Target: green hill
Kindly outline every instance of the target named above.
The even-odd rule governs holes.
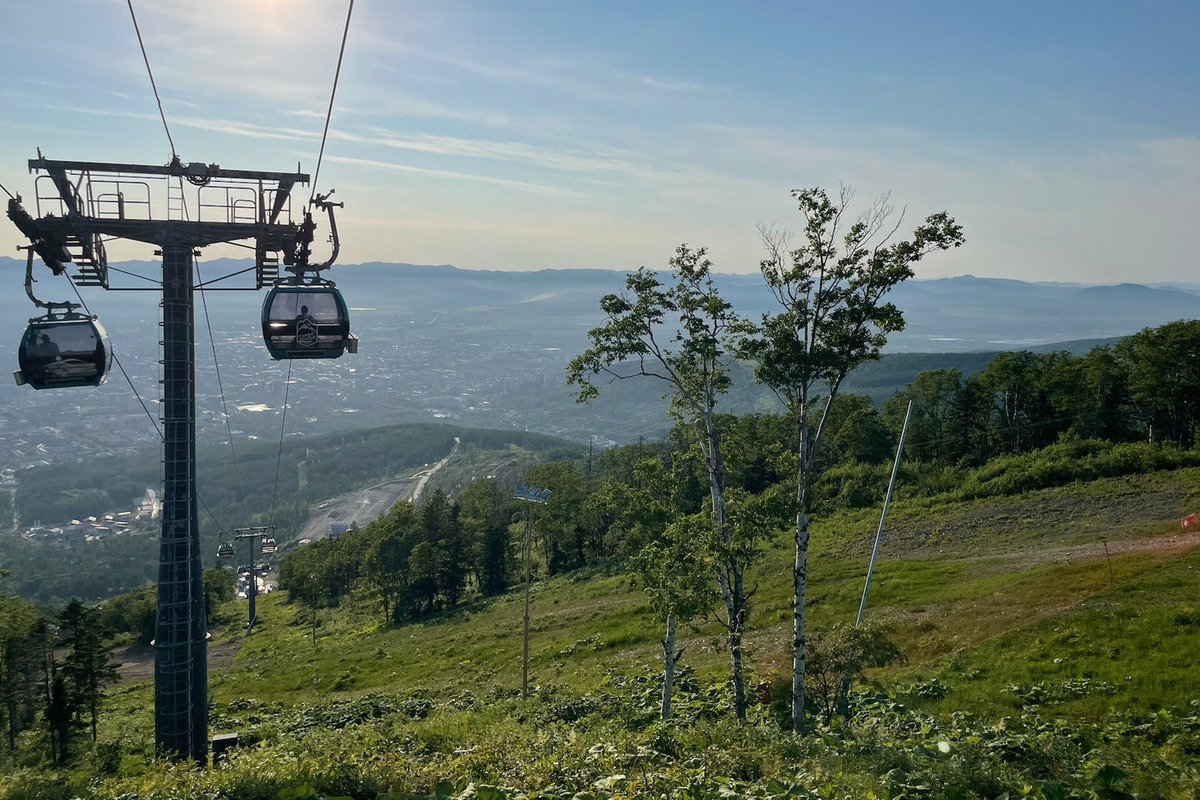
[[[1200,621],[1195,604],[1200,582],[1200,536],[1180,530],[1179,517],[1200,505],[1200,468],[1188,468],[972,500],[904,500],[894,503],[866,617],[888,623],[908,663],[880,672],[856,693],[851,717],[800,740],[778,730],[779,691],[742,726],[728,718],[722,629],[711,620],[685,633],[676,725],[654,722],[661,632],[644,596],[618,568],[577,572],[534,584],[531,667],[536,697],[519,700],[522,602],[519,591],[398,626],[381,628],[374,604],[363,599],[314,613],[280,593],[261,600],[261,625],[247,638],[233,621],[216,637],[211,676],[213,732],[239,732],[245,745],[229,766],[208,772],[155,766],[150,759],[152,687],[131,682],[110,693],[100,740],[112,751],[103,783],[64,783],[97,796],[362,797],[965,797],[1191,797],[1199,789],[1200,683],[1190,658],[1200,647]],[[809,600],[815,629],[854,619],[879,510],[828,515],[814,523]],[[791,541],[781,531],[758,563],[748,641],[751,669],[761,685],[781,688],[788,664]],[[26,796],[52,784],[30,772],[0,779],[0,797]]]

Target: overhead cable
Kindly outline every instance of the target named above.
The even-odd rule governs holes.
[[[162,104],[139,27],[131,0],[127,0],[128,5],[135,31],[147,70],[160,115],[171,149],[172,158],[177,159],[178,157],[165,115]]]
[[[279,476],[286,425],[286,419],[288,407],[288,398],[290,387],[292,371],[292,362],[289,358],[287,377],[285,381],[285,392],[277,457],[270,515],[273,521],[275,512],[279,482]]]
[[[228,411],[226,394],[224,390],[215,343],[215,338],[207,304],[205,292],[202,288],[199,292],[202,302],[206,325],[208,331],[221,401],[223,414],[234,465],[240,500],[244,502],[245,492],[231,426],[230,416]],[[203,282],[198,259],[195,263],[197,281],[202,285]]]
[[[320,168],[326,143],[343,59],[345,51],[349,28],[354,4],[354,0],[350,0],[334,79],[318,157],[312,183],[312,192],[309,203],[311,207],[316,195]]]

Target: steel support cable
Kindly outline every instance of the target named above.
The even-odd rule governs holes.
[[[162,281],[129,271],[114,267],[110,265],[106,268],[111,272],[114,272],[126,275],[149,282],[161,287],[162,285]]]
[[[164,442],[165,438],[157,421],[142,398],[124,367],[114,352],[112,357],[114,362],[118,367],[134,395],[150,420],[160,441]],[[209,507],[197,489],[196,494],[197,499],[204,508],[220,532],[224,533],[224,528]],[[86,313],[91,317],[91,312],[70,275],[66,276]]]
[[[117,365],[139,403],[150,420],[161,441],[164,437],[155,417],[149,410],[145,402],[140,395],[121,362],[114,352],[112,355],[112,359]],[[85,311],[89,316],[93,316],[88,307],[73,279],[68,273],[66,276],[71,286]]]
[[[280,468],[282,456],[282,452],[286,427],[286,420],[292,371],[292,362],[289,358],[287,378],[285,381],[285,393],[282,413],[281,428],[278,448],[272,500],[269,519],[273,521],[276,507]]]
[[[16,196],[11,192],[0,182],[0,188],[7,194],[10,199],[17,200]]]
[[[240,466],[236,451],[227,404],[227,398],[224,391],[215,342],[215,338],[207,305],[205,292],[201,289],[200,294],[214,362],[226,428],[235,470],[235,475],[239,491],[239,502],[245,502],[245,489],[240,470]],[[203,283],[198,260],[195,264],[196,275],[198,282]]]
[[[165,115],[162,104],[139,27],[131,0],[127,0],[128,7],[130,12],[136,34],[143,57],[157,105],[170,146],[173,160],[178,157]]]
[[[338,83],[347,41],[349,28],[354,4],[354,0],[349,0],[348,10],[329,103],[318,157],[311,186],[312,190],[310,197],[309,204],[311,207],[317,192],[318,180],[331,120]]]
[[[197,283],[195,289],[202,289],[208,287],[209,285],[217,283],[257,270],[257,265],[241,270],[204,282]],[[242,289],[236,287],[231,289],[219,289],[215,291],[242,291]]]
[[[240,471],[240,463],[237,456],[227,403],[227,397],[223,386],[214,334],[205,291],[201,288],[199,292],[201,300],[212,353],[227,435],[235,470],[235,476],[239,492],[239,502],[244,502],[246,496],[244,483]],[[187,205],[186,192],[182,177],[179,180],[181,209],[185,220],[190,220],[190,213]],[[193,257],[197,286],[202,288],[204,283],[198,258]],[[209,513],[220,530],[220,525],[210,511]]]

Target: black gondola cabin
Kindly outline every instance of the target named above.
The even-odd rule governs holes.
[[[96,319],[75,313],[74,315],[31,320],[19,347],[18,358],[20,369],[15,375],[18,385],[27,384],[37,389],[96,386],[103,382],[111,366],[112,352],[106,332]]]
[[[283,286],[273,287],[265,299],[262,311],[262,321],[264,341],[273,359],[318,358],[337,358],[347,351],[356,352],[357,339],[350,334],[349,312],[339,291],[332,286]]]

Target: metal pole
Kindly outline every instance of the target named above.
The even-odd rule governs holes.
[[[527,522],[524,546],[525,568],[524,617],[522,670],[522,700],[526,700],[528,696],[529,637],[530,633],[530,622],[531,548],[533,504],[529,503],[527,509]]]
[[[881,517],[867,575],[862,598],[856,622],[856,628],[861,624],[867,601],[873,571],[879,551],[888,509],[898,471],[912,409],[912,400],[908,404],[901,435],[897,449],[892,471],[882,510]]]
[[[249,561],[250,577],[248,597],[249,603],[247,633],[251,633],[256,620],[256,606],[257,584],[255,557],[256,545],[259,541],[259,534],[252,534],[246,538],[249,542],[250,552]]]
[[[178,241],[163,245],[163,464],[164,484],[155,647],[155,719],[156,745],[159,750],[206,764],[208,749],[206,620],[195,486],[195,412],[193,268],[192,245]]]

